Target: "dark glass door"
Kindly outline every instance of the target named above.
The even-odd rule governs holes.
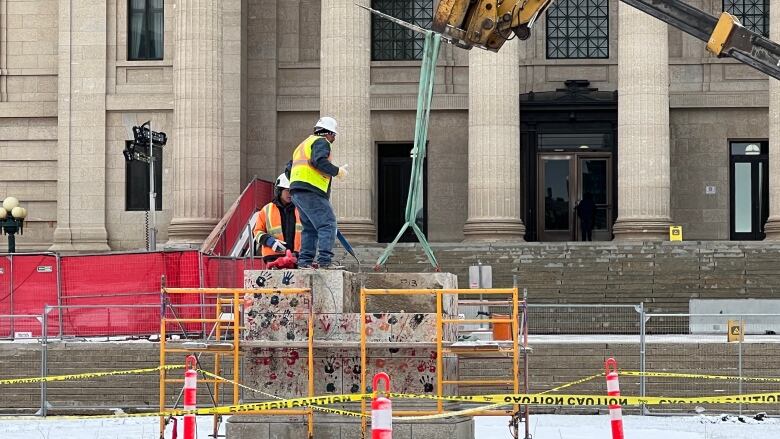
[[[581,153],[567,154],[544,154],[539,156],[538,167],[537,222],[539,226],[539,241],[575,241],[583,238],[577,206],[586,197],[593,201],[593,219],[592,240],[607,241],[612,239],[612,164],[611,153]]]
[[[538,222],[541,241],[568,241],[572,239],[573,233],[573,194],[575,194],[572,177],[574,160],[572,155],[559,154],[561,155],[540,155],[539,160],[539,182],[538,186],[540,190],[538,197]]]
[[[730,179],[730,205],[731,215],[730,240],[763,240],[765,236],[764,226],[767,220],[769,211],[768,198],[768,142],[732,142],[730,146],[731,154]]]
[[[378,232],[377,238],[379,243],[392,242],[405,222],[404,218],[412,169],[412,161],[410,154],[413,145],[408,143],[401,143],[397,144],[379,144],[378,149]],[[425,204],[426,195],[424,190],[423,201],[422,218],[418,218],[418,223],[421,227],[423,232],[427,234],[427,222]],[[411,228],[404,233],[399,242],[416,242],[417,240]],[[423,189],[426,185],[425,169],[424,165],[423,178]]]

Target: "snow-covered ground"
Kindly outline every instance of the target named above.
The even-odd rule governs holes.
[[[703,416],[678,417],[626,416],[624,420],[625,439],[780,439],[780,419],[766,419],[760,422],[746,416],[743,423],[735,417]],[[156,439],[158,435],[158,422],[156,418],[130,418],[126,419],[66,420],[56,418],[15,420],[0,418],[0,439],[73,439]],[[611,439],[610,416],[566,415],[537,415],[532,418],[530,431],[534,439]],[[496,439],[511,438],[507,426],[508,418],[491,418],[481,417],[476,419],[476,439]],[[212,428],[212,417],[200,417],[198,421],[199,431],[198,438],[206,439]],[[179,436],[181,439],[183,425],[179,421]],[[170,425],[165,438],[171,438]],[[525,430],[521,424],[521,433]]]

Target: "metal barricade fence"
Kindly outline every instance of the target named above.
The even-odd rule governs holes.
[[[780,314],[647,314],[648,326],[646,359],[648,367],[647,394],[674,397],[683,397],[751,394],[755,393],[780,392],[780,372],[772,358],[780,351],[780,330]],[[714,414],[727,413],[757,413],[780,414],[780,407],[776,404],[722,404],[675,405],[648,408],[651,413],[707,413]],[[727,336],[728,324],[730,320],[735,322],[743,334],[737,341],[729,342]],[[662,376],[652,376],[653,372],[670,372],[687,375],[678,377]],[[712,379],[703,375],[715,375],[732,378]],[[751,378],[767,378],[778,377],[774,380],[759,380]]]
[[[145,369],[155,369],[159,364],[159,336],[161,329],[161,309],[167,318],[187,318],[209,316],[214,312],[214,305],[188,304],[173,304],[164,305],[75,306],[47,307],[50,322],[56,322],[58,313],[63,316],[67,335],[61,337],[55,334],[48,342],[48,354],[43,360],[43,369],[48,376],[58,375]],[[49,383],[44,402],[49,411],[59,414],[82,413],[86,410],[97,410],[101,412],[157,409],[159,405],[159,371],[147,371],[124,375],[91,377]],[[210,336],[211,328],[205,328],[200,324],[167,322],[166,333],[170,340],[183,342],[202,340]],[[118,327],[135,329],[135,333],[119,336],[103,323],[116,321]],[[175,396],[181,386],[171,384],[169,392]],[[89,326],[89,318],[102,322],[101,326]],[[127,321],[128,317],[138,319],[131,326]],[[184,356],[172,363],[184,363]],[[209,360],[205,358],[202,366],[208,365]],[[209,393],[204,391],[202,397],[207,397]]]
[[[0,315],[0,325],[3,341],[0,341],[0,379],[17,378],[35,378],[44,375],[47,349],[46,336],[46,320],[40,315]],[[13,383],[3,385],[0,393],[14,397],[0,398],[0,415],[40,415],[45,416],[47,408],[45,404],[46,383]]]

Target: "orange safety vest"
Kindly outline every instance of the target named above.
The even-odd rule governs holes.
[[[311,135],[304,140],[293,152],[291,173],[290,178],[291,183],[299,181],[304,182],[320,190],[324,193],[327,193],[331,182],[331,176],[321,171],[313,166],[310,161],[312,156],[312,145],[319,139],[324,139],[324,137],[316,135]],[[328,159],[332,158],[332,152]]]
[[[281,216],[279,209],[272,201],[261,209],[257,214],[257,219],[253,231],[253,235],[255,238],[259,235],[265,233],[270,235],[281,241],[284,241]],[[287,248],[296,252],[300,252],[301,242],[301,234],[303,227],[300,221],[299,212],[295,208],[295,215],[296,223],[295,227],[294,248],[289,247],[291,243],[286,243]],[[277,255],[281,256],[285,254],[275,252],[269,247],[263,244],[262,247],[262,257]]]

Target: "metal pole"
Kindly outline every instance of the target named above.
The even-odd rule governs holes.
[[[9,273],[9,299],[10,313],[12,316],[15,314],[14,307],[14,261],[13,254],[10,254],[9,256],[10,275]],[[14,337],[14,320],[13,316],[10,320],[10,334],[13,339]]]
[[[153,147],[152,125],[150,120],[148,123],[150,140],[149,141],[149,186],[150,190],[149,195],[149,204],[150,218],[148,238],[149,240],[148,245],[149,251],[156,251],[156,218],[155,214],[156,208],[155,177],[155,173]]]
[[[41,323],[42,327],[41,341],[42,345],[41,360],[41,377],[46,377],[48,374],[47,342],[48,320],[48,316],[51,309],[48,305],[45,305]],[[42,380],[41,387],[41,405],[40,410],[41,416],[46,417],[47,413],[47,382]]]
[[[55,254],[57,269],[56,285],[57,291],[57,299],[58,321],[58,337],[63,338],[63,330],[62,307],[62,280],[61,259],[59,254]]]
[[[740,322],[741,332],[740,337],[738,343],[738,370],[739,374],[738,389],[738,394],[741,396],[743,393],[743,368],[742,347],[745,329],[744,321],[741,317]],[[742,416],[742,408],[743,406],[740,397],[739,410],[739,415]]]
[[[525,321],[523,333],[524,370],[524,393],[528,394],[530,390],[529,376],[528,349],[528,327],[529,323],[528,312],[528,293],[527,288],[523,288],[524,313],[523,317]],[[531,439],[532,437],[530,433],[530,423],[528,406],[526,406],[525,413],[525,439]],[[515,274],[514,279],[518,278]]]
[[[8,233],[8,252],[11,253],[15,253],[15,233]]]
[[[640,396],[644,397],[646,394],[646,378],[645,374],[646,368],[646,317],[643,302],[639,303],[640,331],[640,373],[641,371],[640,380]],[[641,415],[645,415],[646,407],[643,403],[640,410]]]

